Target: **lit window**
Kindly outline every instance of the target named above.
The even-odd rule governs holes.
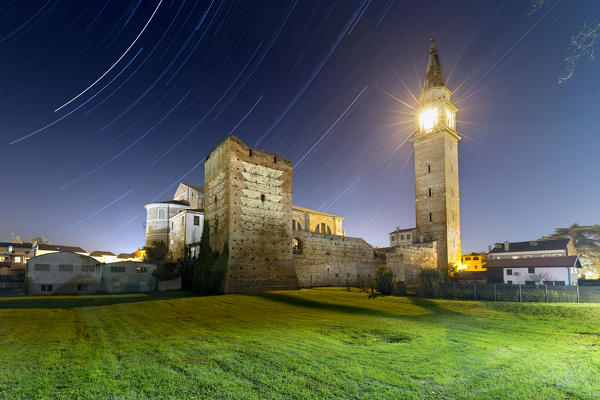
[[[140,273],[144,273],[148,272],[148,267],[146,266],[140,266],[136,267],[136,272]]]
[[[420,123],[420,127],[422,131],[429,131],[433,129],[437,122],[438,118],[438,112],[436,108],[431,108],[425,110],[421,112],[419,117]]]
[[[450,110],[446,110],[447,121],[447,125],[452,128],[454,128],[454,113]]]

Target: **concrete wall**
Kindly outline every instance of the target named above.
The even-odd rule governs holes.
[[[124,293],[147,292],[156,290],[156,266],[152,264],[129,261],[117,262],[102,265],[102,290],[111,293]]]
[[[95,293],[101,289],[101,264],[94,259],[90,257],[69,252],[56,252],[34,257],[28,261],[27,276],[29,294],[36,295],[63,294],[84,294]]]
[[[529,273],[527,268],[503,268],[503,275],[504,283],[521,284],[525,284],[526,281],[533,281],[537,278],[543,278],[544,281],[562,281],[566,285],[576,285],[578,277],[577,268],[573,267],[568,268],[566,267],[536,267],[534,273]],[[507,274],[508,269],[512,271],[512,275]]]

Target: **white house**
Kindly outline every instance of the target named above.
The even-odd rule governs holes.
[[[488,282],[493,282],[509,284],[517,284],[534,285],[538,284],[557,285],[577,285],[578,273],[581,265],[577,256],[554,256],[552,257],[533,257],[513,259],[512,258],[494,259],[490,260],[486,265],[488,276]]]

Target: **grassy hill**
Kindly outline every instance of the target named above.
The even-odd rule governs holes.
[[[432,300],[390,297],[368,298],[367,294],[343,289],[316,289],[249,295],[232,295],[200,298],[174,294],[0,299],[0,399],[67,398],[186,398],[347,398],[456,399],[600,398],[600,304],[538,304]]]

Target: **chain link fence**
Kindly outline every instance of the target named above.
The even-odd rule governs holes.
[[[490,284],[444,283],[440,285],[440,297],[445,298],[454,298],[484,300],[499,301],[530,302],[567,302],[600,303],[600,286],[564,286],[546,285]]]

